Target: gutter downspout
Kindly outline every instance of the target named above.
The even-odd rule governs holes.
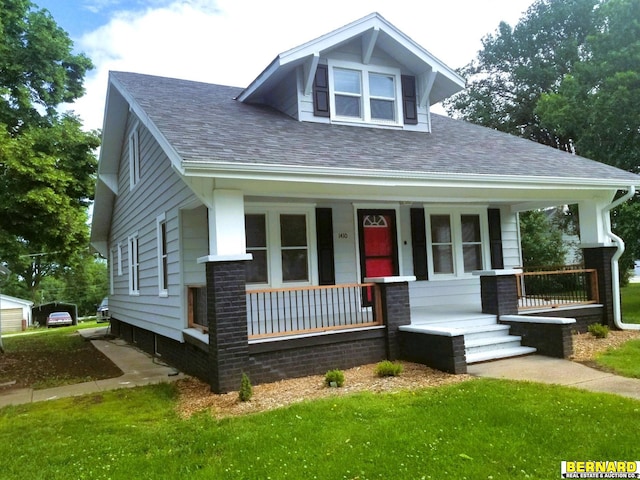
[[[622,322],[620,296],[619,271],[618,261],[626,249],[623,240],[612,232],[609,214],[612,209],[625,202],[635,195],[636,190],[634,186],[630,186],[627,193],[603,209],[603,216],[607,229],[606,234],[612,241],[616,245],[617,249],[611,260],[611,264],[613,297],[613,318],[615,326],[622,330],[640,330],[640,324],[628,324]]]

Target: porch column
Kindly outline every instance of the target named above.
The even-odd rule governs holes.
[[[244,199],[243,192],[238,190],[231,190],[215,189],[205,201],[208,211],[209,255],[216,257],[233,256],[246,254],[246,245],[244,215]]]
[[[382,313],[386,327],[387,358],[392,361],[397,360],[400,356],[399,333],[399,327],[403,325],[411,325],[411,320],[408,282],[412,282],[416,280],[416,276],[392,276],[390,277],[382,277],[364,278],[365,283],[374,283],[378,284],[380,288]]]
[[[518,313],[517,275],[521,271],[512,269],[503,269],[501,270],[473,271],[473,274],[480,276],[481,286],[481,292],[482,312],[495,315],[510,315]]]
[[[198,263],[206,263],[207,318],[209,337],[209,365],[211,390],[216,393],[223,393],[240,388],[241,374],[248,371],[249,358],[248,347],[245,267],[245,262],[253,257],[246,253],[246,244],[244,222],[244,199],[241,190],[214,190],[205,200],[208,210],[209,255],[198,259]]]
[[[585,268],[590,269],[595,269],[597,273],[599,301],[603,306],[603,316],[602,323],[607,325],[611,328],[615,328],[613,308],[614,296],[613,282],[619,280],[613,278],[611,263],[612,258],[618,247],[610,245],[583,245],[582,248]]]
[[[245,266],[245,259],[215,262],[211,261],[206,263],[207,318],[209,338],[210,383],[212,392],[221,393],[236,390],[240,387],[242,373],[248,371],[249,359],[248,345]]]

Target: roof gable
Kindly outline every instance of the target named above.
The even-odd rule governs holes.
[[[261,99],[285,77],[298,67],[302,67],[304,71],[304,91],[309,93],[319,58],[327,55],[348,43],[355,42],[360,43],[362,64],[368,64],[374,49],[379,49],[402,64],[409,71],[418,77],[421,94],[427,97],[429,105],[437,103],[463,89],[465,85],[465,80],[454,71],[398,29],[376,12],[362,18],[311,41],[281,53],[272,62],[251,84],[240,93],[238,100],[249,103],[261,103]]]

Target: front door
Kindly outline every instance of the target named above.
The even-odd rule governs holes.
[[[395,210],[358,210],[359,250],[360,254],[361,280],[367,277],[374,277],[395,276],[399,274],[398,263],[398,254],[395,215]],[[367,300],[371,301],[370,292],[367,292]]]

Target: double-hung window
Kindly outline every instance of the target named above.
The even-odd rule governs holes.
[[[312,263],[311,254],[315,239],[313,208],[303,208],[270,207],[265,209],[256,209],[248,208],[245,217],[245,228],[247,252],[252,254],[253,260],[246,264],[246,279],[248,284],[257,285],[268,285],[274,287],[293,285],[308,285],[317,282],[317,270]]]
[[[167,229],[166,214],[162,214],[156,219],[157,227],[157,246],[158,268],[158,278],[159,296],[164,297],[168,296],[168,252]]]
[[[139,128],[136,123],[129,136],[129,165],[130,187],[131,190],[136,186],[140,179],[140,155],[139,132]]]
[[[139,256],[139,241],[138,234],[136,233],[129,237],[128,242],[129,270],[129,295],[139,295],[140,291]]]
[[[342,62],[334,61],[329,64],[330,68],[329,82],[331,93],[331,110],[333,119],[354,122],[380,123],[385,124],[398,125],[402,122],[401,101],[401,93],[400,70],[386,67],[365,66]]]
[[[430,209],[425,209],[427,233],[428,263],[430,278],[442,278],[466,276],[471,274],[475,270],[481,270],[489,264],[488,223],[486,209]]]

